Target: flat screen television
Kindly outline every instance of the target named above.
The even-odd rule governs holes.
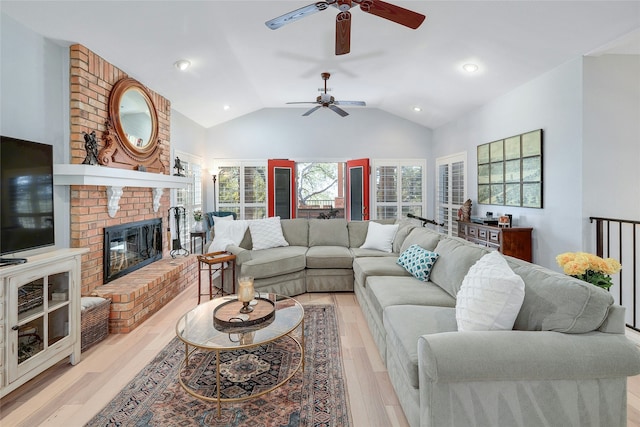
[[[0,136],[0,256],[19,253],[55,244],[54,229],[53,159],[53,146],[4,136]],[[2,258],[5,263],[10,262],[11,258]]]

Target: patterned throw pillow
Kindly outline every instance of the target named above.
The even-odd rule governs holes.
[[[428,281],[432,269],[439,256],[439,254],[427,250],[415,244],[408,247],[398,258],[397,263],[406,269],[411,274],[418,279],[425,282]]]
[[[253,244],[253,250],[259,250],[277,247],[289,246],[283,235],[281,224],[279,216],[262,219],[249,221],[249,227]]]

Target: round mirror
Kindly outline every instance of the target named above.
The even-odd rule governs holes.
[[[145,87],[134,79],[126,78],[117,82],[113,88],[110,101],[110,115],[117,135],[122,145],[135,153],[142,154],[155,149],[157,134],[157,113],[150,96]]]
[[[130,88],[121,96],[120,109],[120,120],[124,133],[130,144],[138,148],[145,148],[150,142],[152,123],[150,109],[146,99],[142,93],[136,88]]]

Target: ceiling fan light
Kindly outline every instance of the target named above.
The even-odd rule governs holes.
[[[478,69],[479,68],[478,65],[471,63],[467,63],[462,66],[462,68],[466,71],[470,73],[476,72]]]
[[[422,108],[418,106],[414,106],[413,109],[413,111],[417,112],[421,112],[422,110]]]
[[[181,71],[184,71],[191,66],[191,62],[185,59],[183,59],[176,61],[174,64],[175,67]]]

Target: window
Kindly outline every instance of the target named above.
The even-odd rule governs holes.
[[[456,219],[458,210],[467,198],[466,185],[466,152],[436,159],[436,165],[438,176],[436,192],[436,200],[437,222],[444,223],[443,232],[454,237],[458,235],[458,231]]]
[[[202,198],[203,194],[202,181],[202,158],[183,152],[175,151],[174,158],[178,156],[184,169],[183,173],[187,177],[191,179],[186,189],[176,189],[173,194],[174,198],[172,204],[173,207],[179,206],[185,208],[185,220],[180,223],[180,240],[183,247],[187,248],[189,240],[189,233],[195,223],[193,216],[194,210],[202,210]],[[170,224],[171,228],[175,227],[175,224]]]
[[[344,163],[338,162],[302,162],[296,163],[297,177],[297,197],[298,205],[297,216],[301,218],[317,218],[321,213],[326,214],[331,214],[337,217],[344,217]]]
[[[265,163],[258,164],[247,162],[232,162],[219,165],[218,184],[218,210],[234,212],[237,214],[239,219],[256,219],[265,218],[267,214],[266,179],[266,168]]]
[[[373,204],[374,218],[377,219],[405,217],[409,212],[420,217],[426,209],[426,183],[425,178],[426,164],[424,160],[382,160],[373,162],[375,177],[375,195]]]

